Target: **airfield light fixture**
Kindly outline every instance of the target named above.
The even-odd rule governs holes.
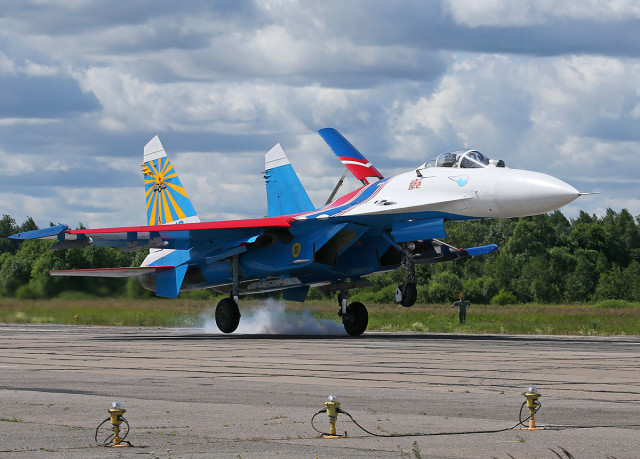
[[[328,401],[324,403],[329,420],[330,424],[330,430],[329,435],[325,435],[324,438],[342,438],[336,434],[336,422],[338,415],[340,411],[340,403],[337,396],[333,395],[328,395]]]
[[[129,441],[124,441],[129,432],[129,426],[128,422],[124,417],[125,409],[121,403],[117,401],[113,401],[108,411],[109,415],[96,429],[95,434],[95,441],[98,446],[111,447],[121,447],[132,446]],[[108,427],[109,423],[111,424],[111,429],[102,429],[103,426]]]
[[[117,446],[121,445],[122,440],[119,435],[120,433],[120,426],[123,421],[123,416],[126,411],[120,402],[114,401],[108,411],[110,416],[110,420],[113,428],[114,436],[113,442],[113,446]]]
[[[537,388],[532,385],[528,389],[523,395],[526,399],[526,404],[528,408],[529,412],[529,427],[524,427],[520,430],[542,430],[542,428],[537,428],[535,422],[535,414],[539,409],[541,405],[538,400],[542,394],[539,394]]]

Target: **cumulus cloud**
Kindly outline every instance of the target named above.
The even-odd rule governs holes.
[[[589,56],[536,59],[530,57],[517,59],[501,56],[469,55],[462,58],[450,70],[433,93],[416,101],[405,104],[390,124],[399,146],[394,154],[403,157],[418,149],[438,154],[449,142],[449,148],[465,146],[477,148],[506,160],[509,166],[533,169],[567,177],[585,177],[605,168],[617,177],[628,177],[631,172],[623,165],[632,163],[639,145],[637,129],[621,137],[620,124],[635,118],[638,101],[637,86],[640,82],[638,61]]]
[[[600,22],[633,18],[640,18],[640,6],[634,0],[615,0],[611,1],[593,0],[578,0],[559,2],[548,0],[524,0],[515,2],[507,0],[491,0],[480,2],[472,0],[446,0],[445,5],[457,23],[473,27],[488,26],[517,26],[548,23],[554,21],[581,20],[595,20]]]
[[[144,214],[139,164],[145,142],[159,134],[201,216],[207,219],[255,217],[266,213],[262,175],[264,153],[280,141],[316,204],[323,204],[344,169],[315,131],[326,126],[336,127],[386,175],[408,169],[447,149],[469,145],[507,161],[507,165],[552,173],[587,191],[602,191],[600,198],[580,199],[565,211],[575,216],[580,207],[590,212],[627,207],[636,216],[640,211],[631,164],[639,146],[640,88],[640,49],[637,45],[640,8],[631,0],[573,2],[521,1],[409,0],[400,8],[388,1],[347,2],[331,0],[311,6],[294,0],[189,2],[160,4],[149,0],[114,9],[110,1],[69,0],[54,4],[40,1],[4,2],[0,10],[0,162],[7,172],[0,186],[0,203],[18,221],[31,214],[42,225],[51,220],[80,221],[93,226],[139,224]]]

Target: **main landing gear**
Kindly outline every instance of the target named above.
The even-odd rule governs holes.
[[[239,289],[240,270],[239,265],[239,255],[234,255],[231,260],[232,274],[232,286],[231,297],[220,300],[216,308],[215,315],[216,324],[220,331],[227,334],[234,332],[238,327],[241,315],[238,307]]]
[[[223,298],[218,304],[216,308],[215,315],[216,324],[220,331],[227,334],[234,332],[238,327],[241,316],[237,302],[232,298]]]
[[[412,243],[403,243],[401,246],[403,253],[403,257],[402,264],[407,267],[408,275],[404,283],[398,285],[395,296],[396,302],[405,307],[410,307],[414,305],[417,299],[417,288],[415,274],[415,265],[412,251],[414,247]]]
[[[340,307],[338,314],[342,319],[343,324],[346,331],[350,336],[359,336],[363,334],[367,327],[368,323],[368,312],[363,303],[355,302],[348,304],[348,291],[344,289],[338,296],[338,300]]]

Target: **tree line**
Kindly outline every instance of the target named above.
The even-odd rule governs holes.
[[[418,298],[421,302],[443,303],[452,301],[461,291],[472,302],[502,304],[537,302],[546,304],[561,303],[579,303],[612,299],[640,302],[640,217],[635,218],[625,209],[619,212],[609,209],[603,217],[581,212],[576,219],[568,219],[560,212],[522,218],[446,223],[447,243],[463,248],[496,243],[500,248],[495,253],[450,262],[417,266]],[[90,246],[86,248],[54,251],[48,250],[51,241],[30,240],[19,243],[6,237],[11,234],[38,229],[32,218],[19,225],[7,214],[0,221],[0,296],[23,298],[53,298],[70,291],[110,297],[124,296],[135,297],[150,296],[134,278],[127,280],[102,278],[52,277],[47,274],[51,270],[105,267],[139,266],[147,251],[125,252],[114,248]],[[371,276],[372,286],[355,292],[354,297],[367,302],[394,302],[395,287],[407,276],[404,267],[390,272]],[[319,289],[311,289],[310,298],[321,298],[325,295]]]
[[[0,221],[0,297],[14,297],[22,299],[55,298],[70,292],[101,297],[118,297],[127,296],[135,298],[152,295],[141,287],[135,278],[127,279],[49,276],[49,271],[56,270],[108,267],[137,266],[141,264],[148,252],[144,251],[134,252],[124,252],[119,249],[107,247],[90,246],[86,248],[63,250],[49,250],[52,240],[34,240],[18,241],[6,238],[12,234],[39,229],[31,217],[18,226],[14,219],[5,214]],[[79,230],[84,227],[80,223]]]

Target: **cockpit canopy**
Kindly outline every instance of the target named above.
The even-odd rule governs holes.
[[[492,160],[478,151],[474,150],[454,150],[446,152],[424,163],[419,169],[434,167],[469,168],[481,168],[493,165],[500,167],[504,167],[504,162],[500,160],[501,161]]]

